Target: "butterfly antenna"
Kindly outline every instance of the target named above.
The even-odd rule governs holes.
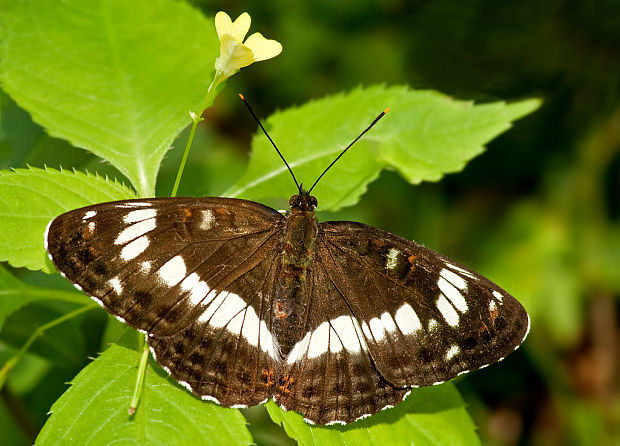
[[[299,192],[301,193],[301,187],[296,178],[292,170],[284,157],[276,145],[263,126],[261,122],[258,118],[245,98],[240,92],[239,96],[248,109],[252,116],[258,124],[263,132],[271,143],[282,160],[286,166],[292,177],[294,181]]]
[[[309,194],[324,175],[353,145],[367,132],[391,109],[388,107],[377,116],[367,128],[363,131],[338,155],[320,175],[313,184],[308,191]]]

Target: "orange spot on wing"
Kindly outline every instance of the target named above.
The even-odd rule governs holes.
[[[274,371],[271,367],[270,369],[266,369],[262,371],[262,374],[265,378],[265,382],[263,384],[267,387],[269,387],[274,384],[273,377]]]
[[[183,212],[182,219],[183,223],[185,223],[189,220],[192,215],[192,211],[190,209],[184,208],[186,209],[182,209],[182,214]]]
[[[415,268],[415,264],[416,256],[412,254],[408,258],[408,260],[410,264],[411,265],[410,270],[414,270]]]
[[[283,383],[278,387],[285,393],[289,393],[291,392],[290,388],[295,381],[293,377],[291,376],[287,376],[283,378]]]

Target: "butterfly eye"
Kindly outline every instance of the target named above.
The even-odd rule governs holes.
[[[289,201],[289,206],[292,207],[300,204],[300,199],[299,195],[296,194],[291,197]]]
[[[310,203],[315,209],[318,205],[318,201],[315,196],[311,196],[310,199]]]

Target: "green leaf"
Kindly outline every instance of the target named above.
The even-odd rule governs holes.
[[[35,287],[28,286],[16,278],[11,274],[0,264],[0,332],[7,316],[14,312],[21,307],[31,302],[45,298],[39,293],[34,294],[30,293]]]
[[[203,402],[177,386],[171,384],[165,373],[151,362],[147,370],[140,402],[135,416],[128,416],[128,409],[136,376],[139,353],[122,345],[113,345],[98,358],[81,371],[72,382],[70,388],[52,405],[51,414],[36,441],[36,445],[97,444],[151,444],[184,445],[233,444],[246,445],[252,442],[243,417],[238,410],[222,408],[212,403]]]
[[[85,332],[81,329],[79,319],[71,319],[48,329],[34,340],[28,351],[33,354],[46,359],[60,367],[70,371],[83,366],[86,356],[86,345]],[[21,348],[38,328],[64,315],[66,304],[55,302],[45,302],[27,306],[14,314],[6,321],[1,336],[2,341],[16,348]],[[83,302],[91,308],[96,309],[96,305],[90,305],[86,297],[82,296]]]
[[[0,90],[0,169],[23,167],[31,165],[41,166],[48,165],[56,165],[88,170],[83,168],[90,163],[96,163],[96,170],[100,173],[105,170],[113,172],[113,176],[120,176],[119,171],[109,164],[101,164],[101,159],[86,151],[76,150],[68,141],[49,136],[42,127],[32,121],[31,117],[25,110],[21,108],[4,92]]]
[[[6,317],[24,305],[41,298],[41,297],[34,295],[28,295],[26,291],[32,288],[25,284],[16,278],[11,274],[0,264],[0,332],[6,318]]]
[[[10,389],[12,393],[19,395],[25,395],[31,392],[36,392],[38,386],[45,386],[51,370],[53,366],[51,362],[36,355],[25,352],[21,357],[15,358],[18,349],[12,347],[3,342],[0,346],[0,363],[4,368],[9,360],[19,359],[13,366],[9,365],[8,375],[4,384]],[[0,380],[4,378],[0,373]],[[60,373],[67,373],[63,371]]]
[[[0,264],[0,332],[8,316],[22,307],[32,302],[46,300],[59,300],[67,302],[74,302],[83,305],[88,305],[91,301],[82,294],[74,291],[66,291],[32,286],[24,283],[15,277]],[[93,301],[91,305],[96,305]]]
[[[281,423],[289,436],[298,441],[301,446],[330,444],[330,446],[343,445],[353,445],[357,446],[383,444],[395,445],[406,444],[413,444],[417,446],[446,444],[465,445],[473,445],[480,444],[475,427],[455,386],[451,382],[440,386],[415,389],[403,402],[394,408],[380,412],[368,418],[343,426],[315,426],[304,422],[301,415],[291,411],[285,412],[272,402],[268,403],[267,408],[274,422]]]
[[[41,269],[46,272],[54,271],[47,257],[44,247],[43,239],[46,226],[50,220],[63,212],[96,203],[130,198],[134,198],[135,194],[132,190],[117,182],[99,177],[95,175],[49,169],[30,168],[11,171],[0,171],[0,261],[8,261],[13,267],[24,267],[35,270]],[[20,243],[15,243],[18,236]]]
[[[219,49],[219,43],[212,22],[183,2],[142,0],[75,0],[59,2],[55,0],[17,0],[5,3],[0,28],[0,67],[3,87],[9,95],[52,135],[66,139],[74,145],[89,150],[108,161],[128,177],[141,196],[152,196],[159,164],[174,138],[190,122],[189,111],[199,106],[205,97],[214,72],[214,61]]]
[[[469,160],[483,152],[485,144],[510,127],[511,122],[535,110],[541,102],[534,99],[507,104],[503,102],[475,105],[471,102],[459,101],[434,91],[416,91],[403,86],[372,86],[311,102],[302,106],[273,114],[266,121],[266,128],[286,158],[298,179],[308,188],[333,159],[365,128],[379,112],[389,106],[392,110],[341,159],[313,191],[322,210],[335,209],[356,203],[371,181],[377,178],[383,168],[394,168],[411,183],[416,184],[422,181],[437,181],[445,174],[461,170]],[[257,134],[253,141],[253,152],[245,175],[225,195],[261,200],[282,196],[283,191],[295,192],[289,173],[263,134]]]

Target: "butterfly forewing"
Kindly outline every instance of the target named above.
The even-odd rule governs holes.
[[[270,287],[268,272],[272,266],[278,229],[283,217],[276,211],[256,203],[240,200],[219,198],[197,199],[171,199],[132,200],[91,206],[66,213],[51,221],[46,236],[47,248],[56,267],[70,280],[118,318],[149,334],[149,342],[161,363],[179,380],[199,394],[215,399],[226,405],[255,404],[268,398],[265,389],[257,392],[257,377],[261,369],[272,369],[277,347],[270,333],[271,327],[269,301],[262,298],[262,291]]]
[[[351,222],[327,222],[320,224],[324,234],[320,250],[322,263],[327,266],[329,276],[360,322],[369,351],[378,370],[390,383],[398,387],[424,386],[445,381],[465,371],[473,370],[502,359],[521,344],[529,328],[529,319],[524,309],[514,298],[488,280],[445,257],[413,242],[369,226]]]

